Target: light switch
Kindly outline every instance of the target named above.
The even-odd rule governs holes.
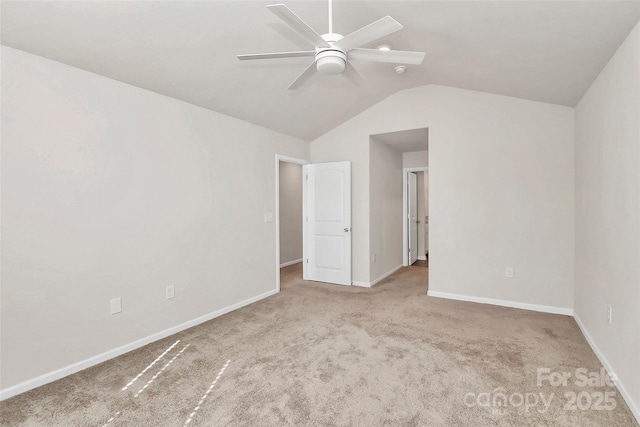
[[[269,212],[268,213],[264,213],[264,221],[265,223],[269,222],[273,222],[273,213]]]

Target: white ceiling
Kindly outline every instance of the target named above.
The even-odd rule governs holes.
[[[318,76],[298,91],[286,91],[287,86],[310,64],[311,58],[238,62],[235,54],[309,49],[307,43],[263,6],[280,1],[159,1],[1,2],[2,44],[33,53],[305,139],[312,140],[393,93],[403,89],[433,83],[571,106],[577,102],[640,17],[640,1],[334,1],[334,31],[345,35],[388,14],[404,25],[404,29],[370,46],[386,43],[396,49],[424,51],[428,54],[422,66],[409,66],[405,75],[395,75],[394,64],[355,63],[367,82],[358,87],[344,76]],[[327,3],[323,1],[285,1],[291,9],[321,34],[327,31]]]

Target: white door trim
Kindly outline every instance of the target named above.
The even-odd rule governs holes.
[[[403,168],[403,218],[402,222],[403,226],[403,246],[402,250],[403,256],[403,266],[409,266],[408,241],[408,228],[407,219],[408,211],[407,207],[408,197],[407,191],[408,177],[408,173],[413,172],[427,171],[430,169],[427,167],[413,167],[409,168]]]
[[[280,162],[285,162],[303,165],[312,163],[310,161],[283,155],[277,154],[275,156],[275,220],[276,256],[275,260],[276,274],[276,291],[280,292],[280,270],[281,266],[280,263],[280,223],[279,200],[280,196],[279,191],[279,168]],[[301,221],[304,217],[304,205],[303,208],[303,217]],[[304,188],[304,181],[303,186]]]

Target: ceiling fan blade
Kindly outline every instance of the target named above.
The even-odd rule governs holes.
[[[364,78],[363,77],[357,69],[351,63],[347,62],[346,67],[344,74],[347,78],[358,86],[362,86],[365,82]]]
[[[347,55],[349,60],[401,64],[418,65],[422,63],[425,56],[425,52],[406,51],[392,50],[388,51],[384,51],[377,49],[369,49],[357,48],[349,51]]]
[[[283,4],[276,4],[267,6],[268,9],[279,17],[293,29],[309,41],[316,47],[330,47],[330,45],[316,32],[310,27],[300,18],[286,6]]]
[[[316,71],[316,65],[315,61],[309,65],[296,79],[288,88],[288,90],[293,90],[297,89],[302,86],[305,82],[311,78]]]
[[[359,47],[363,46],[397,31],[404,27],[390,16],[386,16],[346,36],[332,45],[338,47],[346,52]]]
[[[294,51],[292,52],[263,53],[257,54],[249,54],[237,55],[238,60],[269,59],[289,58],[296,57],[306,57],[315,56],[316,51]]]

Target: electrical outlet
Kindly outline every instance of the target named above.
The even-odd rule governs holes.
[[[174,298],[175,294],[175,290],[174,285],[170,285],[166,287],[166,299],[170,299]]]
[[[514,276],[513,267],[505,267],[505,274],[504,272],[505,277],[509,278],[513,278]]]
[[[607,311],[607,319],[609,324],[612,324],[612,308],[611,306],[607,306],[608,310]]]
[[[122,311],[122,307],[121,298],[117,297],[119,298],[115,298],[110,301],[110,311],[111,315],[119,313]]]
[[[269,212],[265,213],[264,214],[264,221],[265,223],[269,222],[273,222],[273,213]]]

